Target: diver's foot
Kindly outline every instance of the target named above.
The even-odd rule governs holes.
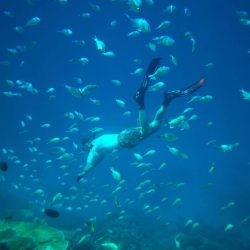
[[[202,78],[193,84],[185,88],[181,89],[181,94],[182,96],[186,95],[191,94],[196,91],[203,86],[204,82],[205,82],[205,78]]]
[[[139,108],[139,109],[143,109],[144,107],[144,99],[146,91],[146,88],[142,87],[140,87],[134,95],[133,97],[134,101],[138,104]]]
[[[80,180],[83,179],[86,173],[84,172],[83,172],[77,176],[77,182],[78,182],[82,181]]]
[[[149,64],[147,69],[146,72],[145,76],[144,81],[143,81],[141,86],[145,87],[146,89],[147,90],[151,82],[151,77],[149,76],[152,76],[157,70],[160,64],[161,60],[161,58],[159,57],[157,58],[155,58],[151,60],[150,64]]]
[[[78,175],[76,180],[78,181],[76,182],[80,182],[80,181],[83,177],[80,175]]]
[[[140,109],[144,109],[144,99],[146,92],[148,89],[151,83],[151,79],[149,76],[154,74],[160,64],[161,60],[161,58],[153,58],[155,59],[151,60],[150,64],[149,64],[145,74],[144,79],[141,85],[134,95],[133,97],[134,101],[138,104],[139,108]]]
[[[195,83],[187,87],[180,90],[169,91],[164,93],[164,98],[163,105],[166,106],[174,99],[181,96],[185,96],[193,93],[199,89],[204,84],[205,80],[205,78],[203,78],[201,79]]]
[[[174,99],[180,96],[181,96],[181,91],[179,90],[172,90],[174,91],[169,91],[164,93],[163,96],[164,94],[164,98],[163,105],[166,106]]]

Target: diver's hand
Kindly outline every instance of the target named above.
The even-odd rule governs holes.
[[[84,179],[84,177],[86,174],[86,172],[83,172],[77,176],[77,182],[79,183],[80,182],[83,177]]]

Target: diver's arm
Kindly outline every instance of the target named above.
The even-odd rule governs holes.
[[[84,178],[86,174],[87,174],[93,169],[102,161],[104,157],[98,153],[95,149],[96,148],[92,148],[87,157],[87,159],[86,164],[82,172],[77,176],[77,180],[78,182],[83,178]]]

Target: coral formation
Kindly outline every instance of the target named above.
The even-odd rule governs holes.
[[[28,250],[66,250],[69,243],[64,238],[64,233],[54,228],[48,226],[35,223],[16,221],[0,221],[0,243],[1,249],[16,250],[21,250],[19,249]]]

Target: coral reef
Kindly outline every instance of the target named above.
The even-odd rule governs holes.
[[[0,221],[0,249],[13,250],[21,250],[19,249],[26,250],[67,250],[69,243],[64,238],[64,233],[56,229],[45,225],[41,225],[37,223],[24,222],[20,221]]]

